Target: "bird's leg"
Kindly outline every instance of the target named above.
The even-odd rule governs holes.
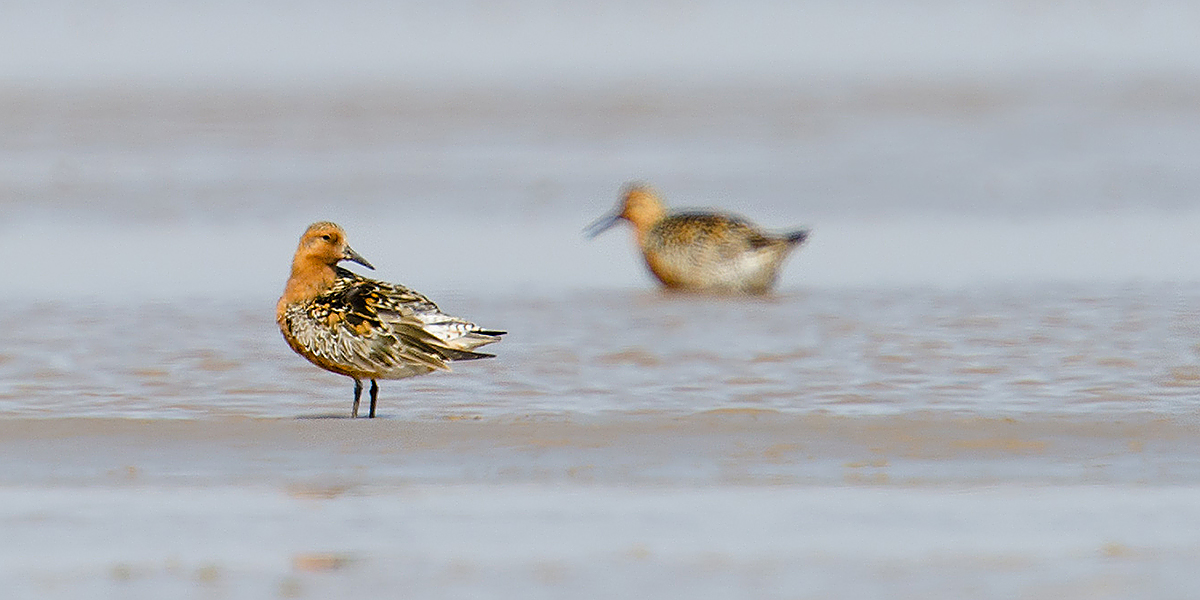
[[[370,398],[370,405],[369,418],[375,418],[375,412],[377,399],[378,387],[375,379],[371,379]]]
[[[352,411],[352,418],[357,418],[360,400],[363,387],[362,383],[359,379],[355,378],[354,399]]]

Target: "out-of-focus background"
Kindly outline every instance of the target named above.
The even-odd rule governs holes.
[[[4,112],[0,191],[4,253],[37,260],[3,290],[6,296],[165,297],[180,295],[256,298],[278,289],[293,240],[310,221],[327,218],[347,225],[354,241],[390,275],[427,290],[630,287],[646,283],[625,238],[613,233],[589,245],[576,233],[609,206],[629,179],[653,183],[673,205],[727,207],[770,227],[815,226],[812,246],[787,267],[783,289],[811,286],[1195,279],[1200,99],[1200,8],[1184,2],[644,2],[210,2],[47,2],[6,4],[0,24],[0,105]]]
[[[24,541],[0,552],[0,575],[23,597],[142,594],[148,597],[326,597],[331,589],[373,593],[398,587],[429,597],[481,597],[498,590],[517,597],[1191,597],[1200,536],[1192,524],[1200,458],[1194,443],[1200,372],[1200,4],[1167,1],[643,2],[37,1],[0,6],[0,254],[9,260],[0,288],[0,486],[0,536]],[[384,383],[377,423],[322,418],[349,412],[350,384],[291,355],[275,329],[272,312],[299,235],[314,220],[338,221],[381,278],[421,289],[450,312],[511,332],[490,360],[418,380]],[[773,230],[810,226],[814,236],[785,266],[777,294],[756,300],[673,297],[657,293],[626,230],[587,240],[580,234],[634,180],[653,184],[672,207],[723,207]]]

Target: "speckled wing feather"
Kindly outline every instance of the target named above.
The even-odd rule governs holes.
[[[485,330],[471,322],[443,313],[436,304],[420,293],[399,285],[364,278],[344,269],[338,268],[339,282],[344,279],[353,280],[353,287],[366,296],[366,304],[375,316],[391,327],[397,334],[431,346],[435,351],[449,360],[466,360],[494,356],[489,354],[472,352],[474,348],[497,341],[506,332]]]
[[[741,253],[771,244],[771,240],[758,233],[749,222],[741,218],[729,215],[695,212],[682,212],[671,215],[655,227],[649,239],[657,246],[656,251],[669,252],[675,249],[686,249],[690,252],[712,253],[715,258],[730,259]]]
[[[663,218],[649,229],[642,244],[643,254],[652,273],[668,287],[734,291],[758,293],[768,290],[774,283],[782,259],[804,236],[778,236],[762,233],[745,219],[727,214],[700,212],[678,212]]]
[[[354,376],[403,377],[445,368],[448,361],[484,358],[492,355],[472,352],[473,348],[498,340],[502,332],[484,331],[471,323],[443,314],[434,303],[419,293],[401,286],[364,278],[345,269],[337,268],[337,278],[330,289],[310,302],[290,308],[286,315],[288,326],[297,344],[319,364],[333,370]]]

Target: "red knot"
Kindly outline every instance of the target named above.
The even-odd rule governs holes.
[[[378,388],[376,379],[400,379],[448,369],[447,362],[488,358],[494,355],[476,352],[475,348],[498,341],[505,332],[483,329],[468,321],[445,314],[424,295],[400,285],[365,278],[337,265],[346,259],[374,270],[370,263],[348,246],[344,230],[332,222],[318,222],[309,226],[302,236],[291,266],[291,273],[277,307],[277,322],[286,341],[295,352],[325,370],[352,378],[355,383],[352,416],[357,417],[364,379],[371,380],[369,417],[375,417]]]
[[[704,211],[669,212],[652,188],[640,185],[627,186],[615,212],[599,219],[584,231],[592,238],[622,220],[629,221],[635,230],[636,241],[651,272],[665,287],[672,289],[726,293],[762,294],[768,292],[775,284],[781,264],[790,253],[807,239],[810,230],[799,230],[779,235],[765,233],[744,219],[727,214]]]

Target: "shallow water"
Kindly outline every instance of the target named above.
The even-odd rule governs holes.
[[[1111,412],[1189,413],[1196,393],[1200,207],[1190,191],[1200,189],[1200,110],[1169,100],[1190,95],[1188,83],[1105,85],[1080,77],[1055,88],[1034,82],[942,83],[921,89],[900,81],[819,93],[812,88],[764,87],[750,96],[714,84],[688,91],[670,88],[504,92],[489,97],[438,90],[183,93],[151,89],[8,93],[0,250],[29,264],[0,289],[8,309],[0,316],[0,413],[13,416],[272,417],[343,413],[348,403],[348,383],[290,355],[270,320],[298,233],[312,220],[333,219],[345,225],[355,248],[380,267],[373,275],[424,290],[449,311],[513,333],[495,350],[501,357],[417,380],[384,383],[384,414],[405,418],[469,415],[679,413],[734,407],[797,413],[892,414],[931,410],[984,414]],[[774,229],[813,226],[812,240],[785,264],[778,293],[765,299],[693,298],[657,293],[623,230],[586,241],[581,227],[611,208],[621,183],[639,176],[658,184],[674,205],[720,204]]]
[[[0,11],[0,252],[11,268],[0,284],[0,532],[0,579],[11,597],[294,598],[410,594],[423,597],[952,598],[1190,598],[1197,587],[1200,363],[1200,91],[1188,5],[977,2],[631,5],[491,3],[487,7],[257,2],[130,7],[59,0]],[[451,313],[510,332],[490,360],[457,365],[453,372],[382,384],[379,419],[350,421],[351,384],[292,355],[272,319],[298,234],[312,220],[337,220],[382,278],[419,288]],[[786,263],[777,294],[758,299],[679,296],[656,291],[623,230],[585,241],[580,229],[611,207],[622,184],[638,178],[658,186],[672,206],[723,206],[772,229],[812,226],[812,240]]]
[[[650,591],[672,598],[722,598],[751,592],[756,597],[944,597],[1125,598],[1151,589],[1158,598],[1187,598],[1195,581],[1184,575],[1197,558],[1194,536],[1162,522],[1161,513],[1194,520],[1198,489],[1113,489],[1120,497],[1088,487],[1020,488],[994,487],[970,490],[882,489],[763,490],[759,489],[564,489],[560,487],[415,486],[329,500],[305,499],[277,490],[221,486],[208,488],[202,497],[191,490],[104,489],[93,493],[91,504],[74,519],[77,527],[111,533],[137,551],[118,551],[91,543],[54,556],[26,555],[5,562],[30,575],[12,589],[21,596],[38,597],[61,590],[160,597],[164,590],[188,589],[205,597],[315,597],[392,594],[401,581],[406,593],[439,597],[625,597]],[[5,489],[0,497],[10,510],[41,511],[65,506],[78,509],[66,491]],[[193,517],[197,503],[253,515],[255,524],[236,539]],[[34,545],[74,537],[64,526],[11,527],[15,540]],[[162,541],[167,531],[192,541],[183,553]],[[1147,540],[1156,550],[1111,541],[1121,539]],[[1065,559],[1073,565],[1067,570],[1048,567]],[[346,543],[347,533],[357,534],[368,541]],[[1114,511],[1123,515],[1119,522],[1105,520]]]
[[[1195,415],[1200,382],[1200,289],[1193,285],[1160,284],[1122,287],[1096,285],[960,290],[805,290],[756,299],[694,297],[639,290],[603,290],[555,295],[453,295],[443,308],[513,332],[495,348],[498,359],[455,365],[454,372],[382,384],[381,415],[407,419],[462,417],[511,418],[525,415],[680,414],[719,409],[752,409],[794,414],[876,415],[947,411],[986,416],[1077,413]],[[320,371],[292,354],[275,328],[269,306],[199,300],[190,302],[16,305],[0,319],[0,415],[12,417],[78,416],[159,418],[288,417],[346,413],[350,405],[351,380]]]

